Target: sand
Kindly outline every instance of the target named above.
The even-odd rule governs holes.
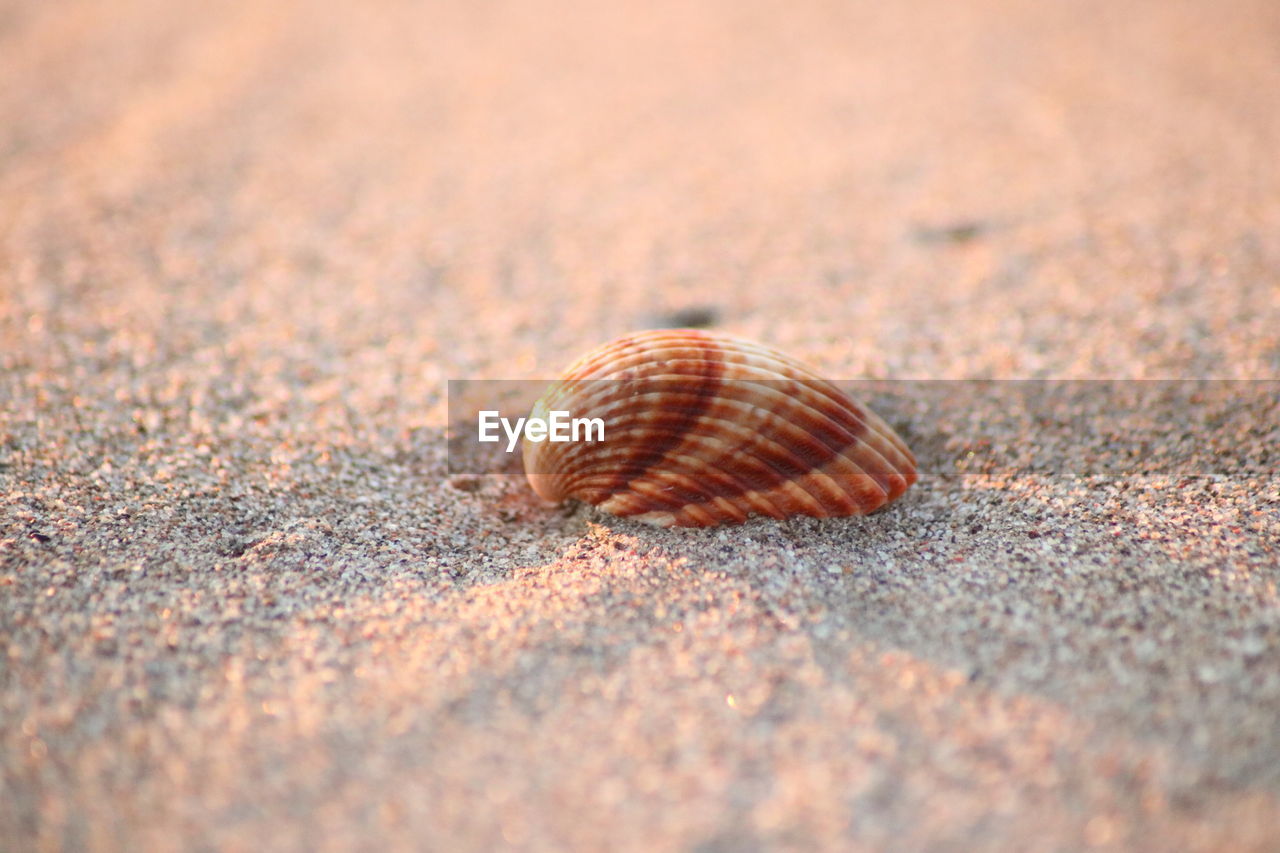
[[[0,841],[3,849],[621,849],[1274,849],[1280,834],[1280,384],[1280,320],[1280,15],[1272,2],[675,3],[280,3],[69,2],[0,4]],[[580,352],[633,328],[694,321],[771,343],[842,379],[871,379],[866,398],[917,449],[923,478],[900,502],[866,519],[765,521],[706,531],[659,531],[580,507],[544,508],[515,476],[450,473],[444,443],[447,379],[545,379]]]

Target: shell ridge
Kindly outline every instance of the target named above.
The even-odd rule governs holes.
[[[800,480],[805,472],[816,470],[841,454],[844,447],[823,444],[821,454],[814,453],[802,454],[799,442],[789,443],[770,438],[769,432],[763,428],[770,424],[754,424],[748,427],[734,419],[708,415],[703,420],[714,421],[714,427],[723,432],[744,437],[745,445],[759,447],[757,459],[767,464],[773,475],[773,482],[756,481],[745,485],[752,489],[773,488],[783,482]],[[703,466],[711,469],[730,470],[739,466],[740,450],[725,443],[720,454],[706,459]],[[843,490],[828,477],[825,482],[814,485],[816,490],[801,486],[820,506],[833,494],[840,494]],[[804,430],[797,430],[804,436]],[[759,406],[754,409],[764,411]]]
[[[851,444],[836,447],[824,446],[822,455],[800,455],[795,445],[774,439],[769,432],[757,428],[768,424],[747,426],[737,419],[708,413],[701,416],[697,425],[703,431],[740,437],[741,441],[735,445],[697,436],[698,430],[686,428],[682,419],[677,426],[664,431],[658,442],[673,449],[666,451],[666,462],[684,461],[689,455],[682,452],[692,441],[704,449],[709,442],[720,447],[718,454],[698,459],[704,469],[736,472],[744,469],[754,472],[754,476],[745,481],[735,475],[738,490],[723,492],[726,498],[751,491],[772,490],[787,482],[796,482],[809,498],[795,500],[811,513],[833,499],[842,503],[848,500],[848,491],[828,477],[809,483],[803,481],[804,474],[818,470],[861,441],[851,436]],[[651,466],[647,459],[615,464],[611,456],[598,461],[609,471],[601,488],[607,488],[610,481],[626,480],[630,485],[643,480]],[[854,459],[849,459],[858,474],[875,481]],[[744,457],[742,447],[756,447],[754,459]],[[750,411],[763,409],[742,401],[734,401]],[[647,430],[634,438],[651,438],[655,432]],[[579,488],[587,488],[587,483],[581,478],[574,484]],[[683,428],[689,437],[678,443]],[[859,506],[867,501],[856,500]]]
[[[685,456],[684,459],[691,459],[699,464],[691,467],[704,470],[704,476],[710,476],[713,470],[719,478],[726,478],[731,481],[732,487],[721,492],[708,493],[705,499],[696,505],[710,504],[719,501],[731,502],[735,498],[743,498],[753,505],[755,510],[774,517],[783,517],[777,514],[782,511],[774,503],[763,497],[769,489],[776,485],[776,481],[762,482],[754,485],[741,479],[733,468],[726,466],[718,467],[708,466],[705,462],[694,457]],[[756,468],[767,467],[758,464]],[[753,500],[750,496],[756,496]]]

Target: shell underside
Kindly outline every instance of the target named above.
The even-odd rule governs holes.
[[[663,526],[704,526],[742,522],[755,513],[780,519],[795,515],[825,517],[867,514],[900,496],[917,478],[915,458],[902,440],[878,416],[801,363],[773,349],[735,337],[688,329],[635,333],[598,348],[577,360],[534,406],[533,417],[560,409],[578,417],[600,417],[605,425],[605,442],[524,442],[525,473],[536,492],[549,501],[577,498],[611,513]]]

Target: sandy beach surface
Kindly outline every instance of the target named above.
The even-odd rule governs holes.
[[[0,849],[9,850],[1075,850],[1277,850],[1280,821],[1280,6],[1266,0],[806,2],[217,2],[0,0]],[[518,476],[450,471],[445,440],[447,379],[547,379],[580,352],[630,330],[695,321],[781,347],[836,379],[872,379],[864,397],[917,451],[922,479],[899,502],[865,519],[763,521],[709,530],[657,530],[581,507],[543,507]]]

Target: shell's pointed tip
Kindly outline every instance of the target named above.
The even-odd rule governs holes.
[[[526,479],[535,493],[542,502],[549,505],[554,505],[560,503],[561,499],[555,486],[553,475],[536,471],[526,470]]]

